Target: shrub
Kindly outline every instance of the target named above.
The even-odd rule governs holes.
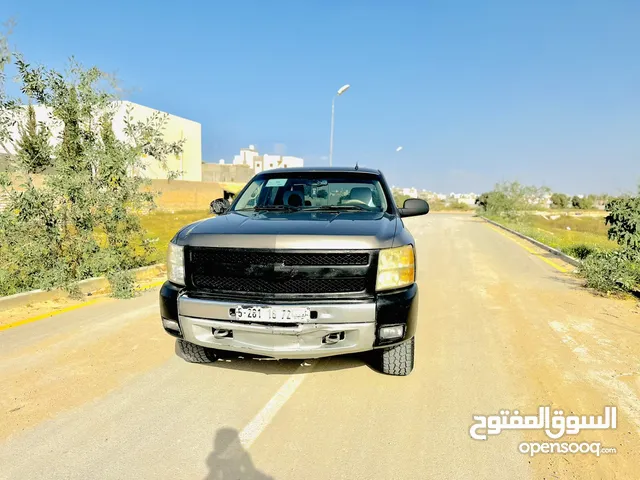
[[[573,245],[563,248],[564,252],[573,257],[580,260],[584,260],[590,255],[596,252],[595,248],[591,246],[583,244],[576,244],[578,245]]]
[[[33,137],[21,146],[26,161],[18,162],[11,174],[0,177],[0,192],[8,195],[7,207],[0,215],[0,269],[10,274],[0,276],[0,296],[35,288],[65,287],[70,293],[78,293],[77,282],[90,276],[106,275],[112,282],[114,295],[129,296],[133,293],[133,278],[126,270],[143,265],[149,256],[152,245],[144,239],[145,235],[138,215],[154,207],[153,194],[141,188],[149,183],[144,177],[145,164],[143,157],[150,157],[166,169],[167,157],[181,153],[183,142],[169,143],[164,141],[163,130],[168,118],[158,112],[143,120],[134,120],[130,108],[124,115],[124,139],[118,139],[112,129],[113,118],[119,106],[110,77],[95,67],[87,69],[73,61],[67,74],[28,64],[18,55],[14,55],[20,89],[29,101],[46,107],[55,121],[62,127],[61,142],[51,146],[51,172],[40,187],[33,183],[31,173],[45,165],[33,165],[32,153],[39,148],[49,153],[43,143],[45,132],[33,131],[38,148],[33,148]],[[0,120],[14,118],[18,110],[17,102],[7,98],[3,83],[4,77],[0,76]],[[14,140],[7,134],[9,123],[2,120],[0,124],[0,143]],[[22,133],[30,135],[26,126]]]
[[[107,277],[111,286],[112,295],[117,298],[129,298],[135,295],[134,284],[134,274],[129,270],[112,271]]]
[[[404,203],[407,199],[411,198],[413,198],[408,195],[400,194],[394,194],[393,196],[397,207],[399,208],[403,208]]]
[[[50,141],[51,135],[46,125],[38,125],[36,118],[36,113],[33,105],[29,104],[27,111],[27,118],[25,124],[19,126],[19,131],[20,137],[17,142],[17,159],[28,173],[40,173],[52,165]]]
[[[434,198],[434,199],[428,201],[430,209],[430,211],[440,211],[445,210],[446,206],[444,202],[438,198]]]
[[[608,233],[608,238],[617,242],[619,246],[618,250],[606,252],[598,252],[588,255],[581,265],[579,271],[587,280],[586,285],[604,293],[619,292],[634,292],[640,284],[640,197],[626,196],[610,200],[605,207],[609,213],[605,220],[606,224],[610,226]]]
[[[605,207],[606,211],[609,212],[605,219],[605,223],[610,226],[608,233],[609,239],[616,241],[621,247],[630,249],[634,251],[640,251],[640,196],[634,197],[627,196],[610,200]]]
[[[553,193],[550,198],[551,202],[551,207],[554,208],[566,208],[569,206],[570,200],[568,196],[564,194],[560,193]]]
[[[457,201],[453,201],[449,203],[447,207],[450,209],[456,210],[465,211],[472,209],[473,208],[469,205],[463,202]]]
[[[586,280],[586,286],[597,290],[604,293],[621,293],[634,291],[636,287],[640,284],[640,265],[638,258],[622,251],[611,251],[607,252],[598,252],[588,256],[580,265],[578,271]]]
[[[487,214],[514,219],[523,212],[534,209],[539,208],[538,202],[544,195],[548,193],[549,188],[522,185],[518,182],[505,183],[496,184],[493,191],[484,193],[476,199],[476,203],[482,212]]]
[[[572,203],[573,208],[580,209],[588,209],[593,207],[593,200],[589,197],[585,197],[581,198],[577,196],[573,196],[571,200],[571,205]]]

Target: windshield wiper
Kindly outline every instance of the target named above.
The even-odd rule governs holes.
[[[255,211],[298,211],[302,208],[300,207],[289,205],[265,205],[261,206],[257,206],[252,209]]]
[[[363,206],[359,205],[326,205],[322,206],[308,207],[303,209],[306,211],[347,211],[351,210],[352,211],[365,211],[370,212],[371,210]]]

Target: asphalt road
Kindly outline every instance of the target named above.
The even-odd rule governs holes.
[[[286,479],[415,479],[640,478],[640,316],[634,302],[597,297],[581,288],[576,281],[550,264],[557,260],[526,247],[470,215],[430,215],[407,222],[417,241],[421,320],[416,339],[416,367],[408,378],[379,375],[358,355],[305,362],[234,359],[209,365],[189,365],[174,353],[174,340],[161,329],[157,308],[157,289],[130,301],[105,300],[72,312],[0,332],[0,479],[214,479],[263,478]],[[534,415],[542,404],[580,415],[600,415],[607,404],[619,408],[616,430],[593,430],[566,437],[560,441],[595,441],[618,450],[611,455],[539,454],[533,457],[518,452],[520,442],[551,441],[540,431],[510,430],[481,441],[469,437],[474,415],[496,415],[501,408]]]

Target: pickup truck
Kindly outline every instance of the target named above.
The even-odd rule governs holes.
[[[215,216],[184,226],[169,243],[167,263],[167,280],[160,290],[160,307],[163,329],[177,339],[177,351],[186,361],[198,363],[212,362],[232,352],[240,355],[281,359],[309,359],[368,351],[378,370],[390,375],[408,375],[414,367],[415,334],[418,318],[418,294],[415,242],[401,218],[429,213],[429,204],[422,199],[407,199],[401,209],[397,207],[384,176],[380,170],[356,168],[290,168],[269,170],[256,174],[232,201],[217,199],[210,205]]]

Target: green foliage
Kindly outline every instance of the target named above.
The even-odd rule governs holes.
[[[562,215],[556,218],[550,218],[542,215],[524,214],[512,220],[495,216],[488,216],[494,220],[525,235],[577,258],[589,251],[594,252],[602,250],[613,250],[617,247],[616,243],[607,239],[607,229],[602,218],[595,217]]]
[[[404,203],[406,199],[412,198],[411,196],[397,193],[393,195],[395,203],[398,208],[403,208]]]
[[[20,137],[17,142],[17,158],[28,174],[40,173],[52,165],[50,139],[51,135],[48,128],[44,124],[38,125],[36,118],[36,113],[33,106],[29,105],[26,112],[27,116],[26,123],[19,126],[19,131]]]
[[[594,198],[591,196],[581,198],[577,196],[573,196],[571,200],[572,207],[578,209],[589,209],[593,207],[594,202]]]
[[[484,193],[477,198],[476,202],[482,213],[509,218],[515,218],[523,212],[539,208],[539,202],[550,190],[546,187],[525,186],[517,182],[505,182],[496,184],[493,191]]]
[[[145,232],[140,222],[140,214],[154,208],[153,195],[141,187],[148,183],[142,175],[145,169],[144,156],[151,156],[166,169],[166,159],[182,150],[182,142],[166,143],[162,135],[167,116],[157,113],[142,121],[133,119],[131,109],[125,113],[124,139],[118,140],[111,127],[118,104],[110,77],[95,67],[86,69],[72,59],[69,70],[63,74],[40,66],[33,67],[16,54],[15,60],[21,91],[30,101],[46,107],[56,124],[62,127],[61,141],[51,149],[52,170],[41,186],[34,185],[30,175],[33,171],[29,165],[21,164],[3,180],[1,190],[8,195],[8,207],[0,215],[0,237],[4,240],[0,245],[0,296],[35,288],[63,287],[71,292],[77,291],[77,281],[93,276],[106,275],[111,281],[114,294],[120,296],[133,295],[133,277],[127,270],[145,264],[152,253],[153,244],[145,239]],[[0,110],[5,117],[9,117],[15,101],[4,98]]]
[[[569,205],[570,201],[569,197],[565,194],[559,193],[553,193],[551,196],[551,207],[554,208],[567,208]]]
[[[435,199],[428,200],[430,211],[439,211],[446,210],[446,203],[441,200],[437,198],[433,198]]]
[[[478,208],[486,212],[488,209],[490,201],[490,193],[492,192],[487,192],[482,194],[476,198],[475,203],[478,207]]]
[[[115,271],[109,273],[107,277],[110,283],[112,295],[117,298],[132,298],[135,294],[134,283],[135,279],[134,275],[131,271],[123,270]]]
[[[604,222],[610,226],[608,233],[608,238],[617,242],[619,246],[618,250],[607,252],[598,252],[588,256],[580,268],[580,273],[587,279],[587,286],[594,288],[604,293],[637,291],[640,281],[640,196],[634,197],[627,196],[611,199],[605,207],[608,214]]]
[[[581,264],[579,268],[579,273],[586,278],[586,286],[607,294],[612,293],[621,293],[634,291],[640,283],[640,260],[637,256],[631,255],[623,251],[617,250],[616,251],[598,252],[588,256]]]
[[[168,244],[175,234],[184,226],[211,216],[208,210],[194,211],[164,212],[156,210],[149,214],[140,216],[140,220],[143,227],[147,234],[148,242],[154,243],[159,247],[155,250],[150,258],[151,263],[158,263],[166,261],[167,248]]]
[[[593,247],[589,245],[581,244],[576,244],[565,248],[564,251],[567,254],[577,259],[582,260],[586,259],[590,255],[598,251]]]
[[[610,226],[608,234],[609,239],[616,241],[623,249],[630,249],[636,252],[640,252],[640,196],[632,197],[628,196],[614,199],[609,201],[605,208],[608,214],[605,220],[606,224]]]
[[[455,201],[450,202],[447,207],[448,208],[453,210],[466,211],[470,210],[473,208],[471,206],[466,203],[455,200]]]

